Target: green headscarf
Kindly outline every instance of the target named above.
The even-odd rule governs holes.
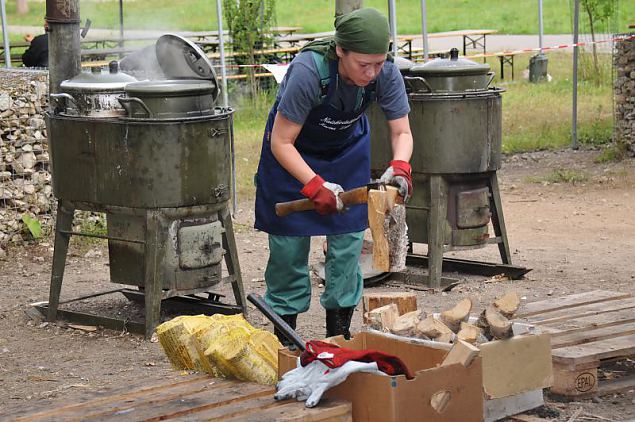
[[[364,54],[385,54],[388,52],[390,39],[390,31],[387,18],[377,10],[372,8],[365,8],[356,10],[347,14],[337,17],[335,21],[335,43],[342,48],[351,51]]]
[[[349,51],[365,54],[387,54],[389,49],[390,35],[389,25],[387,18],[377,10],[372,8],[358,9],[347,14],[336,17],[335,22],[335,36],[310,42],[302,48],[302,51],[315,51],[325,55],[330,59],[336,59],[335,48],[336,45]]]

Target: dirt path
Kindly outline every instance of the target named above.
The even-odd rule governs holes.
[[[562,295],[596,289],[607,289],[635,293],[635,219],[635,161],[600,166],[592,161],[599,154],[595,151],[527,153],[506,158],[503,169],[499,174],[502,188],[504,208],[514,263],[533,268],[524,280],[498,283],[484,283],[484,278],[470,277],[458,288],[446,294],[417,291],[420,308],[427,312],[436,311],[469,294],[480,308],[505,289],[513,287],[529,302]],[[76,400],[89,393],[124,386],[132,379],[144,379],[150,384],[184,376],[170,368],[158,344],[144,341],[138,336],[104,330],[88,333],[58,324],[49,324],[29,318],[25,312],[32,302],[47,300],[52,252],[52,244],[10,250],[0,262],[0,382],[0,414],[60,400]],[[107,250],[104,245],[73,245],[68,262],[61,300],[118,287],[108,281]],[[236,227],[243,277],[248,292],[264,293],[263,275],[267,257],[266,236],[251,229],[253,211],[251,203],[244,203],[237,215]],[[556,421],[566,421],[580,408],[584,409],[579,415],[591,414],[614,420],[635,419],[635,391],[574,403],[548,402],[546,415]],[[299,317],[299,333],[305,337],[324,336],[324,314],[319,305],[319,280],[315,279],[311,310]],[[121,297],[113,296],[81,305],[81,309],[123,315],[136,315],[141,311]],[[459,257],[499,261],[495,246],[479,250],[457,253]],[[559,169],[564,178],[587,179],[576,183],[549,183]],[[254,311],[249,318],[254,325],[268,327],[263,318]],[[315,239],[312,262],[320,258],[320,239]],[[354,330],[361,325],[361,312],[357,309],[353,322]],[[231,296],[230,290],[223,286],[218,290]],[[389,290],[386,286],[377,286],[373,290]]]

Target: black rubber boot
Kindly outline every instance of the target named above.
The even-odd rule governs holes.
[[[330,337],[339,335],[343,335],[346,340],[350,340],[350,325],[355,307],[350,307],[348,308],[341,308],[329,310],[326,310],[326,337]]]
[[[274,333],[282,344],[284,346],[292,350],[296,348],[295,344],[294,344],[284,336],[284,335],[278,328],[274,327]],[[297,318],[298,314],[288,314],[286,315],[279,315],[291,328],[295,330],[296,326]]]

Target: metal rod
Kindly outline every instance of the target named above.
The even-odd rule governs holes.
[[[429,48],[428,41],[427,18],[427,13],[426,0],[421,0],[421,7],[422,29],[423,46],[424,54],[424,62],[429,61]]]
[[[579,27],[579,7],[580,3],[579,0],[574,0],[574,22],[573,20],[574,28],[573,41],[574,45],[573,58],[573,78],[572,76],[573,83],[572,106],[572,149],[576,150],[578,149],[577,128],[577,111],[578,77],[578,47],[576,44],[578,43]]]
[[[119,46],[123,48],[124,42],[124,27],[123,6],[123,0],[119,0],[119,17],[120,33]]]
[[[5,0],[0,0],[0,4],[2,23],[3,42],[4,46],[5,64],[5,68],[11,68],[11,59],[9,38],[9,34],[7,28],[7,23],[6,25],[7,20],[6,15]]]
[[[73,231],[59,230],[58,232],[63,234],[95,238],[111,240],[126,242],[130,243],[145,244],[145,241],[132,240],[123,238],[107,236],[103,235],[94,234],[78,232]]]
[[[237,211],[237,194],[236,165],[235,143],[234,130],[233,113],[230,116],[230,137],[231,161],[232,175],[231,173],[232,181],[231,180],[232,185],[231,189],[232,195],[232,201],[233,215],[235,215]]]
[[[284,334],[286,338],[297,346],[301,351],[305,351],[305,344],[295,331],[278,315],[275,312],[259,295],[251,293],[246,298],[257,307],[273,324],[277,328]]]
[[[126,289],[124,288],[118,288],[120,289],[109,290],[96,293],[78,297],[64,301],[59,302],[59,305],[67,304],[87,299],[106,295],[114,293],[122,292]]]
[[[222,22],[223,18],[222,11],[221,0],[216,0],[216,8],[218,28],[219,45],[220,59],[222,86],[223,106],[228,108],[228,100],[226,66],[225,55],[224,42],[223,27]]]
[[[397,56],[398,45],[397,32],[397,26],[396,13],[395,0],[388,0],[389,12],[389,18],[391,34],[392,44],[392,52],[393,56]]]
[[[543,2],[542,0],[538,0],[538,11],[539,17],[538,15],[539,25],[539,42],[540,54],[544,53],[543,52]]]

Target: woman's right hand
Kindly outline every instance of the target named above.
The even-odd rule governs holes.
[[[301,191],[302,194],[313,201],[315,210],[319,215],[325,215],[340,212],[344,209],[344,204],[338,195],[344,191],[340,185],[324,181],[321,176],[315,175],[303,188]]]

